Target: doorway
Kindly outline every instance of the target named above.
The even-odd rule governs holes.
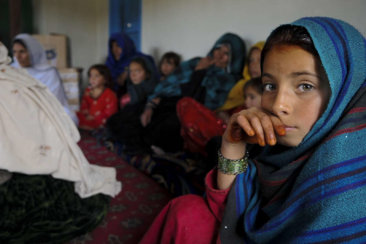
[[[122,32],[126,33],[134,42],[136,46],[136,49],[140,51],[141,45],[141,0],[109,0],[109,33]]]

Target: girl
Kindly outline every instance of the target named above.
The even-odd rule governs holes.
[[[80,110],[77,114],[79,119],[79,128],[87,130],[92,130],[97,129],[104,126],[106,120],[118,110],[117,103],[117,99],[115,93],[108,87],[111,81],[111,77],[108,68],[104,65],[97,64],[90,67],[88,71],[89,83],[89,87],[85,91],[83,96]]]
[[[221,148],[218,154],[218,167],[206,176],[206,199],[195,196],[186,196],[173,200],[159,215],[141,243],[168,243],[173,240],[177,243],[199,242],[204,243],[302,243],[319,242],[330,243],[349,242],[362,243],[366,241],[366,211],[365,204],[366,198],[365,169],[366,147],[364,140],[366,133],[365,125],[366,111],[366,42],[363,36],[352,26],[342,21],[324,17],[302,18],[290,25],[283,25],[274,30],[266,41],[261,60],[263,92],[261,109],[255,108],[242,111],[232,116],[222,140]]]
[[[150,60],[144,57],[137,57],[132,60],[129,66],[129,78],[127,81],[127,93],[122,97],[120,102],[121,110],[110,118],[107,122],[107,137],[112,137],[111,140],[123,144],[125,153],[130,154],[140,152],[146,152],[145,143],[143,139],[143,134],[144,132],[139,119],[141,114],[144,109],[147,97],[152,93],[159,79],[153,64]]]
[[[125,107],[128,103],[129,104],[145,103],[147,98],[153,91],[157,83],[157,78],[156,74],[154,75],[154,71],[153,64],[147,59],[143,57],[137,57],[132,60],[129,66],[129,79],[127,82],[127,92],[121,99],[120,104],[121,108]]]
[[[57,70],[53,67],[48,64],[46,57],[46,53],[44,49],[40,43],[34,38],[31,35],[23,33],[16,36],[13,41],[13,47],[14,63],[11,65],[17,68],[24,68],[27,72],[30,75],[41,82],[42,84],[46,85],[51,92],[55,95],[58,100],[62,105],[65,111],[71,118],[75,124],[78,124],[78,120],[76,115],[69,106],[59,74]]]
[[[160,76],[160,80],[165,80],[165,78],[173,72],[180,64],[181,58],[177,53],[173,52],[166,52],[162,57],[159,66]]]
[[[261,107],[261,98],[263,90],[262,89],[262,85],[261,78],[257,77],[250,80],[245,83],[243,88],[244,100],[244,107],[246,108],[257,107],[257,108]]]

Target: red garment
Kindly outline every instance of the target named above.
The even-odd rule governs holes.
[[[112,115],[118,111],[117,102],[117,98],[114,92],[110,88],[106,88],[99,97],[95,99],[90,96],[90,88],[87,88],[83,96],[80,110],[77,114],[79,121],[79,127],[88,127],[91,129],[95,129],[100,127],[104,125],[107,119]],[[89,114],[95,118],[91,120],[87,120],[86,115]]]
[[[190,97],[186,97],[179,100],[177,104],[177,115],[180,121],[181,125],[181,135],[184,141],[184,148],[192,152],[199,152],[206,156],[205,146],[209,140],[216,136],[221,136],[224,132],[226,128],[226,123],[221,119],[217,117],[215,113],[200,103]]]
[[[222,190],[214,189],[217,175],[217,170],[211,170],[207,175],[205,180],[206,186],[206,196],[205,198],[195,195],[187,195],[176,198],[170,201],[159,214],[155,219],[153,223],[148,230],[139,244],[168,243],[182,244],[185,243],[205,244],[214,243],[221,243],[219,237],[219,228],[223,215],[227,197],[230,189]]]

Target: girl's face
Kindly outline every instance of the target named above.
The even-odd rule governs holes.
[[[161,68],[161,73],[165,76],[167,76],[173,72],[176,67],[174,63],[174,62],[171,61],[167,59],[165,59],[162,61]]]
[[[129,66],[129,71],[130,79],[134,85],[137,85],[143,82],[146,78],[146,72],[140,64],[135,62],[131,62]]]
[[[230,49],[228,45],[221,45],[220,47],[215,49],[213,52],[213,58],[215,66],[219,67],[220,68],[226,68],[229,62],[230,56]]]
[[[112,41],[111,47],[113,56],[114,56],[115,60],[117,60],[117,61],[121,58],[123,50],[122,49],[117,43],[116,41]]]
[[[89,80],[90,86],[92,89],[97,88],[103,88],[106,82],[106,81],[103,75],[101,75],[99,71],[96,69],[91,69],[89,73]]]
[[[256,78],[261,76],[260,62],[261,60],[261,50],[257,49],[259,48],[254,48],[251,52],[249,59],[248,67],[249,73],[251,78]]]
[[[279,143],[286,146],[295,146],[299,145],[326,108],[327,103],[331,93],[328,82],[321,80],[316,68],[316,60],[313,55],[297,46],[287,45],[280,45],[272,48],[266,55],[263,65],[263,70],[262,81],[263,85],[262,108],[280,119],[285,124],[286,134],[277,138]]]
[[[13,48],[13,54],[14,56],[17,60],[20,66],[25,68],[26,67],[30,67],[31,65],[30,56],[28,50],[22,45],[18,43],[14,43]]]
[[[261,107],[261,94],[258,93],[253,87],[249,86],[245,88],[244,95],[244,104],[246,108],[256,107],[259,108]]]

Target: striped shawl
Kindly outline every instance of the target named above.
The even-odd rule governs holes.
[[[279,146],[264,148],[256,158],[251,160],[247,172],[238,176],[230,193],[219,235],[223,243],[303,243],[337,243],[341,242],[366,243],[366,98],[366,43],[364,37],[355,29],[344,21],[321,17],[300,19],[292,24],[305,27],[312,38],[328,77],[332,93],[327,108],[300,145],[294,148],[284,149]]]

